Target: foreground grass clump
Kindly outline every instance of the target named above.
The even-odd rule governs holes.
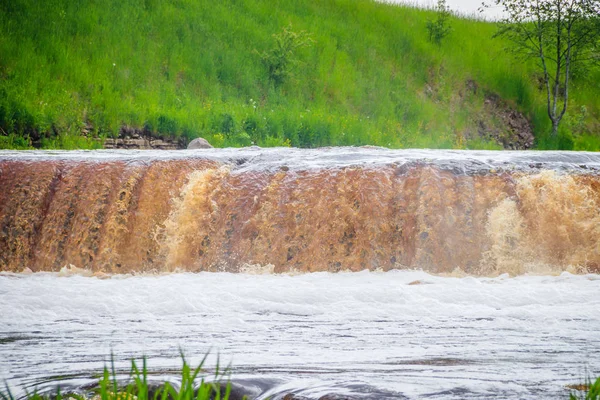
[[[134,360],[132,360],[130,373],[125,383],[118,381],[114,363],[111,363],[111,370],[105,367],[102,376],[99,380],[97,388],[89,395],[85,395],[73,393],[61,393],[60,389],[55,393],[47,394],[27,393],[26,400],[84,400],[88,399],[97,400],[229,400],[231,392],[231,383],[221,383],[222,377],[218,362],[213,380],[206,382],[205,378],[197,379],[202,371],[206,356],[196,368],[192,369],[182,356],[183,364],[181,372],[181,380],[179,388],[168,382],[158,386],[148,383],[148,373],[145,357],[140,371]],[[16,400],[7,385],[5,391],[0,391],[0,400]]]
[[[275,3],[256,0],[141,0],[13,0],[0,3],[0,148],[100,148],[103,138],[117,136],[123,126],[160,136],[191,138],[202,136],[217,147],[249,145],[311,147],[334,145],[379,145],[394,148],[500,148],[498,139],[510,134],[504,117],[516,109],[531,122],[538,149],[600,149],[600,68],[574,74],[569,111],[557,137],[551,137],[544,95],[538,84],[538,71],[533,62],[521,64],[505,51],[508,41],[493,38],[496,28],[493,23],[452,15],[445,21],[452,29],[441,46],[428,40],[427,23],[436,17],[436,12],[377,1],[335,0],[282,0]],[[282,39],[297,37],[304,46],[286,46]],[[490,99],[501,98],[502,110]]]
[[[585,384],[580,385],[570,386],[570,388],[578,390],[578,393],[571,393],[570,400],[600,400],[600,377],[593,382],[589,379]]]

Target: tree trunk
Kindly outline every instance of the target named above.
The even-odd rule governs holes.
[[[560,122],[558,119],[554,119],[552,122],[552,137],[556,137],[558,133],[558,129],[559,123]]]

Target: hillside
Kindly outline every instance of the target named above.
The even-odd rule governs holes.
[[[569,112],[557,138],[548,137],[550,127],[534,64],[521,64],[505,51],[507,43],[492,37],[497,27],[491,23],[455,17],[451,19],[452,32],[439,48],[427,40],[426,23],[434,12],[367,1],[335,0],[226,0],[217,2],[205,0],[13,0],[0,3],[0,148],[90,148],[102,146],[102,140],[125,131],[180,138],[182,144],[200,135],[216,146],[275,146],[378,145],[390,147],[471,148],[554,148],[600,150],[600,69],[575,76]],[[288,76],[275,76],[264,61],[285,32],[307,42],[295,50],[295,61]]]

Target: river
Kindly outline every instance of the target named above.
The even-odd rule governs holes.
[[[312,400],[328,394],[358,399],[415,399],[559,398],[568,396],[568,386],[600,374],[600,156],[594,153],[538,152],[395,151],[377,148],[336,148],[312,150],[254,148],[192,151],[0,152],[0,375],[19,396],[27,391],[83,390],[93,384],[113,353],[118,372],[126,374],[130,360],[146,356],[153,381],[176,380],[181,350],[193,365],[208,353],[207,369],[229,364],[230,379],[255,399],[281,399],[289,392]]]

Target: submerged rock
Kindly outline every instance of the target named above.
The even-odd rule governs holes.
[[[359,398],[350,396],[332,393],[333,394],[327,394],[322,396],[317,399],[319,400],[356,400]],[[289,393],[282,398],[282,400],[310,400],[310,398],[303,396],[297,394]]]
[[[187,149],[202,149],[213,148],[213,146],[205,139],[200,137],[193,140],[188,144]]]

